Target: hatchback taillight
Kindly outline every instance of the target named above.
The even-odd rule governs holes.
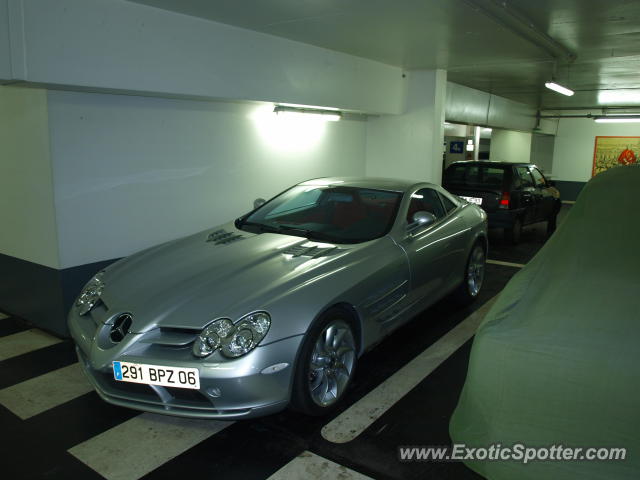
[[[500,200],[499,207],[504,209],[508,209],[510,205],[510,192],[503,192],[502,196]]]

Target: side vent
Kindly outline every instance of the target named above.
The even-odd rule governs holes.
[[[246,238],[240,234],[236,234],[222,230],[217,230],[208,235],[206,242],[212,242],[216,245],[223,245],[228,244],[241,239]]]
[[[285,254],[291,255],[294,257],[299,257],[301,256],[315,258],[329,255],[332,252],[338,248],[336,247],[323,248],[316,246],[294,245],[282,250],[282,253]]]

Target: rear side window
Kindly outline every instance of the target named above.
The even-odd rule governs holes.
[[[543,175],[535,168],[531,168],[531,174],[532,174],[537,187],[544,187],[546,186],[546,182]]]
[[[444,217],[445,213],[441,203],[439,194],[435,190],[428,188],[420,189],[412,195],[411,200],[407,214],[407,222],[412,223],[414,214],[419,211],[425,211],[432,214],[439,219]]]
[[[519,187],[523,188],[530,187],[534,186],[533,180],[529,171],[528,167],[516,167],[516,171],[519,182]]]
[[[447,214],[449,213],[456,208],[456,204],[443,194],[439,194],[441,200],[445,210]]]
[[[445,171],[444,180],[444,184],[452,186],[474,188],[491,188],[502,189],[503,185],[505,172],[504,168],[485,165],[452,165]]]

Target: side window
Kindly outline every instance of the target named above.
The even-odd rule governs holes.
[[[541,174],[537,168],[531,168],[531,174],[532,174],[535,181],[535,183],[537,187],[546,187],[546,181],[543,175]]]
[[[457,207],[455,203],[446,196],[440,193],[439,195],[445,210],[447,214],[454,210]]]
[[[534,185],[533,180],[529,171],[528,167],[516,167],[517,177],[520,182],[520,187],[524,188],[529,187],[533,187]]]
[[[435,190],[428,188],[419,190],[413,194],[410,203],[407,214],[407,222],[412,223],[414,214],[419,211],[425,211],[433,214],[439,219],[445,217],[444,209],[440,200],[439,194]]]

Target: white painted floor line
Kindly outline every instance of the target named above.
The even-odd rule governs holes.
[[[108,480],[137,480],[168,461],[234,423],[212,420],[189,419],[148,413],[144,413],[67,450],[74,456]]]
[[[572,205],[576,203],[576,201],[562,200],[562,203],[565,204]]]
[[[4,314],[0,313],[0,320],[5,319],[10,317]]]
[[[38,414],[62,404],[91,391],[92,387],[86,379],[79,364],[75,363],[71,365],[28,380],[18,384],[0,390],[0,403],[20,418],[24,420]]]
[[[508,266],[518,268],[522,268],[526,265],[525,264],[515,263],[496,260],[486,259],[486,263],[504,266]]]
[[[321,433],[326,440],[336,443],[345,443],[354,439],[379,418],[391,407],[417,385],[473,336],[482,320],[495,301],[497,296],[490,300],[402,368],[365,396],[342,413],[328,424],[324,426]]]
[[[1,337],[0,338],[0,361],[36,350],[42,348],[61,342],[61,340],[38,329],[32,329]]]
[[[302,479],[317,480],[365,480],[371,478],[361,474],[329,460],[307,451],[305,451],[287,464],[266,480],[298,480]]]

